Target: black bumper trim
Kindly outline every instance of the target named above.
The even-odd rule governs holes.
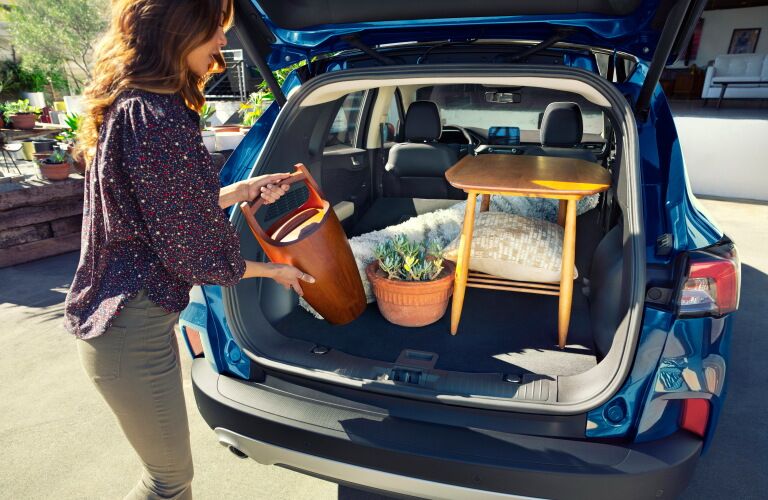
[[[213,428],[221,428],[263,443],[313,456],[397,475],[467,488],[524,496],[550,498],[674,498],[684,489],[690,479],[701,451],[701,441],[688,433],[680,432],[662,440],[639,444],[616,444],[529,436],[425,424],[368,412],[355,413],[351,408],[304,397],[294,397],[283,388],[277,400],[269,387],[222,377],[213,371],[205,359],[193,360],[192,379],[197,406],[206,422]],[[219,390],[219,383],[238,386],[237,401],[226,397]],[[338,477],[338,481],[355,484],[355,477]],[[282,464],[291,467],[300,468],[299,464]]]

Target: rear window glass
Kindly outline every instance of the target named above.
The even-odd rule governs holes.
[[[334,120],[331,125],[326,141],[326,146],[344,145],[349,146],[355,146],[357,133],[360,119],[360,113],[364,95],[364,91],[359,91],[347,95],[344,100]]]
[[[520,143],[539,143],[541,119],[548,104],[555,102],[576,102],[581,109],[583,120],[583,135],[582,142],[603,142],[604,116],[601,108],[577,94],[549,89],[522,87],[495,87],[473,84],[425,86],[417,90],[416,100],[428,100],[436,103],[440,111],[442,125],[455,125],[467,128],[481,129],[487,137],[490,130],[512,130],[519,127]]]

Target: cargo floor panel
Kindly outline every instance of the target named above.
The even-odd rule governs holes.
[[[369,305],[364,313],[353,322],[342,326],[333,326],[312,316],[302,309],[295,310],[274,326],[285,336],[311,342],[338,350],[351,355],[393,363],[405,349],[436,353],[438,357],[435,368],[441,370],[481,373],[497,372],[518,374],[533,373],[556,376],[585,372],[596,364],[592,343],[588,303],[576,284],[567,347],[563,350],[557,349],[557,298],[532,294],[496,291],[470,288],[467,292],[458,334],[450,336],[450,307],[442,319],[432,325],[416,328],[407,328],[391,324],[381,316],[375,303]]]

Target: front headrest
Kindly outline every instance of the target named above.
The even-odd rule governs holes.
[[[433,141],[438,139],[441,134],[441,124],[439,112],[437,105],[433,102],[429,101],[415,101],[409,107],[406,114],[404,135],[406,141]]]
[[[577,103],[569,102],[555,102],[549,104],[545,110],[542,121],[540,130],[541,142],[542,146],[561,147],[571,147],[581,143],[583,131],[583,122],[580,108]]]

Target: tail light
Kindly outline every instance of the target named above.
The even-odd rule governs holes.
[[[199,331],[195,329],[185,325],[182,329],[185,338],[189,349],[191,353],[194,358],[200,357],[203,353],[203,347]]]
[[[706,249],[689,253],[684,276],[677,303],[680,317],[720,316],[737,310],[739,302],[740,288],[740,264],[736,247],[729,239],[722,243]]]
[[[709,418],[710,408],[710,404],[708,400],[699,398],[683,400],[683,410],[682,410],[680,427],[689,431],[702,437],[705,435]]]

